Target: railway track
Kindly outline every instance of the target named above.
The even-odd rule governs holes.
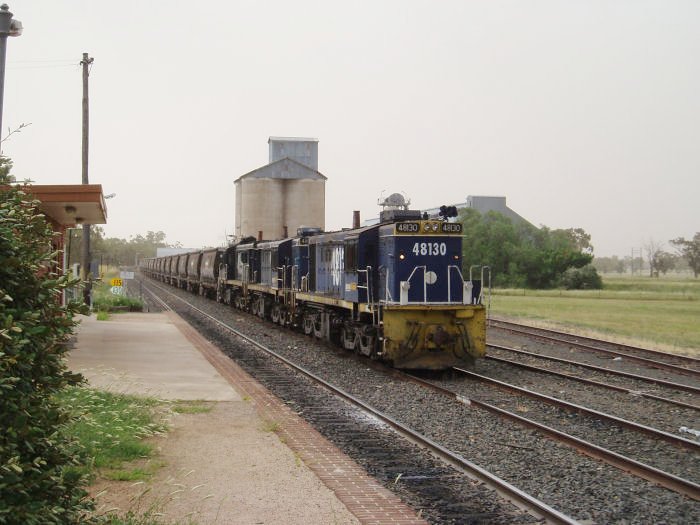
[[[415,381],[461,403],[472,405],[536,430],[597,459],[687,496],[700,501],[700,485],[694,482],[656,468],[619,453],[610,450],[515,413],[475,398],[466,398],[458,392],[421,379],[410,375],[410,380]],[[466,376],[493,383],[512,391],[535,397],[564,409],[581,411],[632,429],[650,434],[658,439],[664,440],[695,451],[700,450],[700,444],[628,421],[559,400],[485,377],[457,367],[456,371]]]
[[[488,344],[487,348],[513,354],[531,359],[545,361],[562,364],[594,371],[599,373],[611,375],[629,379],[639,382],[648,383],[662,387],[675,392],[680,391],[687,392],[691,394],[700,394],[700,387],[695,385],[680,383],[663,379],[656,377],[652,377],[601,366],[589,364],[581,361],[568,359],[544,354],[537,352],[532,352],[502,345]]]
[[[582,383],[627,394],[641,397],[697,411],[700,411],[700,406],[698,405],[646,392],[591,379],[572,374],[557,371],[524,363],[490,355],[487,355],[484,359],[505,364],[534,372],[555,376]],[[498,348],[508,351],[519,352],[519,350],[505,347],[498,347],[494,345],[490,345],[491,348]],[[645,377],[632,375],[633,379],[644,380],[648,380]],[[537,358],[537,354],[524,353]],[[564,361],[570,364],[578,364],[571,361]],[[609,373],[615,373],[615,371],[610,371],[600,370]],[[685,388],[686,385],[680,385]]]
[[[672,490],[661,489],[640,479],[636,480],[619,469],[633,469],[620,463],[613,468],[578,454],[583,444],[555,445],[551,440],[553,434],[526,429],[513,411],[508,421],[493,417],[493,413],[506,410],[495,406],[487,415],[476,396],[453,395],[458,402],[445,403],[445,394],[430,393],[424,388],[408,387],[405,380],[372,377],[376,374],[368,369],[367,361],[358,361],[344,353],[335,353],[319,347],[317,342],[289,332],[276,336],[276,328],[266,325],[255,338],[273,339],[279,343],[278,351],[287,359],[302,360],[310,373],[319,376],[333,375],[340,388],[402,425],[414,428],[428,440],[462,458],[498,475],[513,485],[576,519],[608,522],[637,517],[637,521],[669,519],[669,509],[681,521],[698,521],[700,510],[688,497],[680,496],[677,492],[695,496],[697,487],[678,476],[676,481],[664,481]],[[334,409],[320,417],[320,422],[342,419],[340,427],[328,431],[331,440],[339,440],[346,434],[346,442],[337,444],[345,449],[356,449],[353,458],[389,485],[403,472],[398,490],[406,490],[404,497],[424,508],[434,523],[447,522],[439,510],[455,505],[460,516],[455,523],[462,523],[464,516],[481,512],[467,507],[463,491],[473,489],[473,480],[455,489],[454,471],[446,477],[451,480],[445,483],[444,465],[431,463],[424,473],[411,472],[420,461],[395,452],[389,454],[402,459],[381,467],[367,461],[368,451],[389,450],[395,446],[389,438],[359,450],[358,443],[365,444],[374,428],[360,430],[349,436],[347,420],[337,414],[348,410],[333,404]],[[259,326],[259,320],[214,303],[212,308],[239,322]],[[306,418],[313,419],[316,411],[332,404],[317,400],[311,402],[311,407],[298,407]],[[635,469],[646,469],[644,477],[661,483],[653,467],[635,465]],[[192,314],[180,312],[211,333],[210,321],[195,321]],[[231,345],[231,335],[221,336],[220,346]],[[487,511],[482,521],[497,520]],[[419,485],[431,485],[422,493],[416,492]],[[524,519],[510,514],[507,522]],[[441,492],[446,495],[436,503],[435,494]],[[590,457],[600,457],[601,451],[589,452]],[[298,382],[288,378],[281,383],[288,384]],[[275,392],[279,387],[272,384],[269,388]],[[176,292],[198,302],[188,294]],[[286,401],[296,407],[297,401]],[[626,504],[634,500],[633,508]],[[226,350],[233,354],[239,350]]]
[[[568,345],[612,358],[625,359],[650,367],[696,378],[700,378],[700,359],[622,344],[581,336],[574,334],[520,324],[491,318],[489,322],[489,328],[495,328],[512,333],[555,343]]]
[[[312,372],[290,360],[249,336],[164,289],[160,288],[162,292],[168,293],[210,323],[279,361],[294,372],[302,375],[314,385],[321,386],[335,396],[344,400],[362,413],[362,417],[353,416],[357,420],[376,418],[412,443],[418,445],[443,461],[457,471],[466,474],[471,481],[477,481],[492,489],[507,501],[528,512],[534,519],[559,524],[576,524],[575,520],[569,517],[475,464],[426,437],[379,410],[375,409],[358,398],[324,380]],[[416,469],[414,451],[402,450],[403,454],[411,456],[402,460],[405,464],[396,468],[396,459],[393,454],[385,452],[381,455],[390,458],[399,480],[403,471],[410,470],[412,479],[432,480],[428,492],[448,494],[454,492],[454,472],[428,461],[424,467]],[[267,385],[288,390],[293,383],[276,367],[256,356],[243,356],[239,354],[235,359],[257,378],[262,378]],[[295,402],[297,408],[306,413],[310,408],[314,410],[313,419],[346,428],[350,423],[346,417],[339,416],[337,403],[321,403],[314,397],[310,404]],[[454,518],[449,515],[456,512],[459,521],[466,518],[487,519],[514,518],[512,510],[506,510],[501,517],[492,511],[486,512],[465,508],[467,503],[455,503],[464,498],[455,497],[449,513],[440,517],[448,522]],[[371,437],[374,432],[357,431],[363,435],[365,449],[385,449],[387,444]],[[148,291],[168,309],[172,308],[149,289]],[[435,480],[441,478],[441,483]],[[410,460],[411,466],[406,465]],[[525,519],[518,521],[529,522]]]

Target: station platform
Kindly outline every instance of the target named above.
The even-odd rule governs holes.
[[[68,355],[68,368],[87,377],[90,386],[115,392],[147,396],[173,401],[196,401],[212,407],[210,411],[198,413],[171,413],[170,432],[152,439],[159,452],[152,460],[159,465],[151,479],[144,483],[100,481],[92,490],[102,510],[117,508],[122,512],[155,512],[168,521],[227,524],[265,523],[296,524],[422,524],[427,523],[396,496],[366,474],[361,468],[174,313],[117,313],[105,321],[98,321],[93,317],[81,317],[75,348]]]

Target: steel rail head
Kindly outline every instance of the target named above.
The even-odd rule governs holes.
[[[646,353],[650,355],[661,356],[696,365],[700,365],[700,359],[690,356],[675,354],[647,348],[633,346],[621,343],[617,343],[612,341],[602,340],[561,331],[527,325],[501,320],[491,318],[489,321],[491,326],[509,331],[531,335],[552,340],[566,342],[584,348],[603,352],[616,354],[614,351],[594,346],[587,345],[576,341],[565,341],[555,337],[542,336],[526,331],[533,330],[558,336],[569,337],[577,340],[586,341],[590,343],[605,344],[632,351]],[[637,359],[641,362],[660,363],[657,361],[651,360],[623,353],[617,353],[619,355],[628,357],[632,359]],[[669,365],[671,370],[675,368],[693,373],[690,375],[700,375],[699,371],[673,365]]]
[[[525,369],[531,371],[552,375],[594,386],[608,389],[657,401],[672,404],[693,410],[700,411],[700,406],[695,405],[672,399],[643,392],[641,392],[615,385],[560,372],[522,363],[503,358],[488,355],[483,358],[500,363]]]
[[[685,479],[622,455],[535,421],[526,418],[491,404],[459,395],[452,391],[416,377],[408,375],[408,380],[421,384],[468,406],[474,406],[493,413],[544,433],[594,458],[599,459],[626,472],[630,472],[642,478],[660,485],[696,500],[700,500],[700,485]]]
[[[537,353],[529,352],[524,350],[493,344],[487,344],[487,347],[539,358],[552,361],[569,364],[597,371],[625,377],[632,379],[646,381],[677,390],[682,390],[698,394],[700,394],[700,388],[693,386],[640,375],[602,367],[595,365]]]
[[[700,450],[700,443],[683,438],[658,429],[620,418],[616,416],[592,409],[580,405],[542,394],[473,372],[458,368],[454,369],[469,376],[498,386],[505,389],[529,396],[556,406],[564,408],[570,411],[574,411],[584,413],[599,418],[604,419],[640,432],[649,434],[657,438],[688,449],[697,451]]]

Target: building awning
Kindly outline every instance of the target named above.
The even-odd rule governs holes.
[[[81,184],[79,185],[28,185],[24,189],[40,202],[40,209],[52,222],[64,227],[73,227],[79,224],[107,224],[107,212],[101,184]]]

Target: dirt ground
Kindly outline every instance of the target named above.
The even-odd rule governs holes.
[[[250,404],[238,402],[210,402],[204,404],[212,408],[209,412],[189,414],[174,413],[170,422],[171,432],[151,439],[158,451],[148,462],[155,463],[155,473],[149,481],[133,483],[100,479],[90,490],[98,503],[98,513],[118,512],[122,516],[129,512],[156,517],[164,523],[193,524],[353,524],[360,523],[334,495],[279,439],[273,428],[265,428]]]

